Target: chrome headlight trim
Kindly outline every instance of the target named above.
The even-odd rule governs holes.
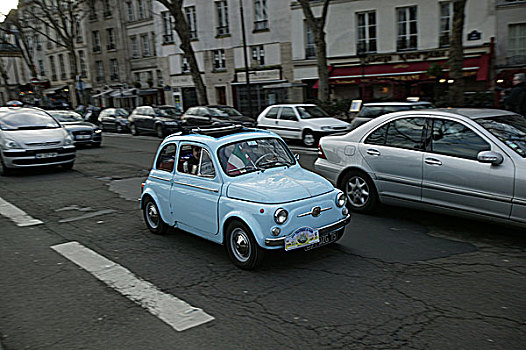
[[[344,193],[340,192],[339,192],[336,198],[336,200],[335,202],[337,206],[341,208],[341,207],[345,206],[347,199]]]
[[[279,208],[275,211],[274,215],[274,219],[277,224],[283,224],[287,221],[288,217],[288,213],[285,209],[281,208]]]
[[[17,141],[10,139],[5,139],[2,145],[4,149],[21,149],[23,148]]]

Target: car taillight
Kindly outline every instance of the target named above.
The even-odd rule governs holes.
[[[318,148],[318,158],[325,159],[327,159],[326,155],[325,155],[321,146],[321,143],[319,143]]]
[[[145,183],[141,183],[141,194],[143,192]]]

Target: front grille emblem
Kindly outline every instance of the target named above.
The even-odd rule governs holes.
[[[313,207],[311,211],[311,215],[314,217],[318,217],[319,216],[321,212],[321,208],[318,206],[314,207]]]

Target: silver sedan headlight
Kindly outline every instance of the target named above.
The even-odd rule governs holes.
[[[2,146],[3,146],[4,149],[20,149],[22,148],[19,143],[13,140],[9,139],[5,139]]]
[[[341,208],[342,207],[346,204],[346,202],[347,198],[346,198],[345,194],[340,192],[337,196],[336,199],[336,205]]]
[[[281,208],[280,208],[276,210],[274,214],[274,219],[277,224],[281,224],[285,223],[288,217],[288,213],[285,209]]]
[[[68,133],[68,135],[66,135],[64,141],[64,145],[71,145],[73,144],[73,140],[72,136]]]

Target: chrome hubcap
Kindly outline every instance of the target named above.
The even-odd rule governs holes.
[[[160,222],[160,217],[157,209],[153,202],[149,202],[146,206],[145,210],[146,214],[146,218],[148,222],[149,225],[154,229],[158,227]]]
[[[369,189],[367,184],[364,179],[358,176],[354,176],[348,181],[346,190],[348,199],[351,202],[353,206],[358,207],[362,207],[366,205],[369,197]]]
[[[314,144],[315,140],[313,135],[309,133],[304,135],[304,139],[303,140],[305,145],[312,146]]]
[[[248,235],[244,230],[240,228],[236,228],[232,233],[230,238],[231,242],[232,251],[236,259],[241,262],[246,262],[250,258],[252,247]]]

